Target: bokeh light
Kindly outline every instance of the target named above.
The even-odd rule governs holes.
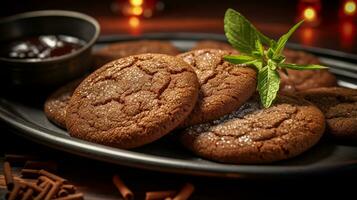
[[[355,42],[356,26],[354,22],[347,20],[346,21],[342,21],[340,24],[340,31],[341,43],[341,47],[347,49],[352,49],[354,45]]]
[[[355,15],[356,13],[356,2],[354,1],[346,1],[344,5],[344,13],[347,15]]]
[[[143,0],[131,0],[129,1],[132,6],[138,7],[143,5]]]
[[[132,15],[136,15],[137,16],[142,15],[143,11],[143,8],[139,6],[136,6],[131,8],[131,13]]]
[[[312,7],[309,7],[305,8],[305,9],[303,13],[304,19],[308,21],[314,21],[316,18],[316,12],[314,8]]]
[[[140,25],[140,19],[137,17],[133,17],[135,16],[129,18],[129,25],[130,27],[136,29],[134,28],[138,28]]]
[[[315,37],[316,33],[315,35],[315,30],[313,28],[309,27],[304,27],[301,29],[300,36],[300,40],[303,45],[311,46],[316,38]]]

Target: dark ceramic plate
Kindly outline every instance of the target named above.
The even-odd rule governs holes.
[[[25,101],[14,100],[7,97],[0,97],[0,118],[9,124],[13,128],[17,129],[16,133],[34,141],[61,150],[90,158],[122,165],[153,170],[187,174],[228,177],[236,177],[259,178],[277,176],[291,176],[337,172],[344,170],[357,170],[357,145],[335,144],[325,139],[313,148],[305,153],[295,158],[281,162],[267,165],[236,165],[222,164],[202,159],[184,150],[169,136],[162,139],[154,143],[138,149],[132,150],[123,150],[104,146],[84,141],[70,137],[67,132],[50,123],[45,116],[42,110],[43,100],[33,104],[24,103]],[[357,87],[357,56],[324,49],[308,48],[304,48],[298,45],[290,44],[291,48],[304,50],[314,53],[319,56],[324,63],[331,67],[331,71],[336,74],[339,80],[339,84],[348,87]],[[114,36],[101,38],[96,45],[97,48],[111,42],[123,41],[141,39],[155,39],[170,40],[175,45],[181,49],[186,50],[191,48],[197,40],[206,39],[225,40],[224,36],[212,34],[192,34],[188,33],[168,34],[152,34],[139,37],[125,36]]]

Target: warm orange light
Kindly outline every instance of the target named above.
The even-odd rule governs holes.
[[[344,13],[347,15],[354,15],[356,12],[356,2],[352,1],[346,1],[344,5]]]
[[[301,38],[301,43],[308,46],[312,45],[314,40],[316,39],[315,36],[316,35],[314,29],[310,27],[306,27],[302,29],[301,30],[300,34]]]
[[[142,14],[143,12],[143,8],[139,6],[134,6],[136,7],[132,7],[131,10],[131,14],[138,16]]]
[[[131,28],[135,28],[139,27],[140,23],[140,21],[138,17],[130,17],[129,20],[129,24]]]
[[[342,47],[346,49],[351,49],[354,47],[356,35],[356,26],[353,21],[345,20],[347,21],[342,21],[340,24],[340,34],[341,41],[340,39],[341,45]]]
[[[354,28],[354,24],[348,21],[345,21],[347,22],[342,23],[342,30],[343,34],[347,37],[351,37],[353,35],[355,27]]]
[[[316,18],[316,11],[315,9],[311,7],[308,7],[304,9],[303,15],[305,20],[310,21],[314,21]]]
[[[142,6],[143,4],[143,0],[131,0],[129,1],[132,6]]]

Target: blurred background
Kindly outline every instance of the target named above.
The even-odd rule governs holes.
[[[58,9],[78,11],[91,15],[99,21],[102,30],[101,35],[122,34],[139,35],[147,33],[162,32],[196,32],[223,33],[223,19],[224,13],[227,8],[234,8],[243,14],[267,35],[276,38],[287,31],[293,24],[302,19],[305,19],[304,26],[298,30],[290,41],[308,46],[327,48],[357,54],[356,26],[357,18],[357,0],[271,0],[267,1],[249,0],[223,0],[219,1],[197,0],[63,0],[59,1],[27,0],[13,1],[4,0],[0,9],[0,16],[3,17],[23,12],[35,10],[54,9]]]

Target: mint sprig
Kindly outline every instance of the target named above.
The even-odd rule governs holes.
[[[259,93],[262,105],[267,108],[271,106],[275,99],[279,90],[280,84],[280,76],[277,70],[287,68],[297,70],[314,70],[325,69],[326,67],[319,65],[301,65],[290,63],[285,63],[285,56],[283,55],[283,51],[288,40],[291,36],[299,27],[304,21],[301,21],[292,27],[287,33],[280,37],[278,41],[269,38],[257,30],[252,23],[248,21],[245,17],[238,12],[232,9],[228,9],[225,14],[224,25],[225,34],[230,44],[242,54],[238,55],[228,55],[224,57],[226,61],[236,64],[243,64],[255,67],[258,73],[258,80],[257,89]]]
[[[275,98],[280,86],[280,80],[279,75],[277,71],[273,69],[273,66],[266,66],[268,67],[263,67],[258,73],[258,82],[257,87],[260,95],[260,99],[264,107],[269,107],[272,103]]]
[[[225,14],[224,23],[224,28],[226,36],[228,40],[234,48],[238,49],[241,53],[251,54],[255,49],[255,45],[257,40],[262,41],[266,44],[274,45],[274,41],[270,39],[266,36],[261,33],[243,16],[238,12],[237,12],[232,9],[228,9]]]

